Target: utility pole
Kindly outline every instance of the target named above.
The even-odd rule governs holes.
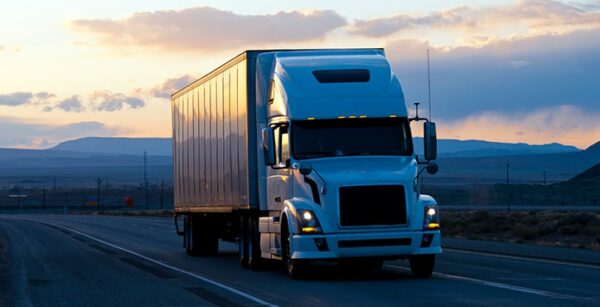
[[[149,209],[149,195],[148,188],[147,169],[147,153],[148,152],[144,151],[144,179],[145,191],[145,195],[146,209]]]
[[[23,209],[21,202],[21,196],[20,189],[17,189],[17,198],[18,206],[21,212]]]
[[[543,173],[543,185],[547,185],[547,175],[545,170]]]
[[[160,201],[160,209],[163,209],[164,207],[164,179],[165,178],[161,179],[161,184]]]
[[[46,189],[47,191],[46,187],[43,188],[42,201],[42,208],[45,209],[46,209]]]
[[[100,190],[101,182],[100,177],[97,177],[97,204],[96,202],[97,209],[99,209],[101,205],[100,196]]]
[[[507,194],[507,211],[510,212],[511,198],[510,188],[509,171],[509,164],[507,161],[506,166],[506,176]]]

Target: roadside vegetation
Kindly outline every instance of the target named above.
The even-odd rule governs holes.
[[[465,239],[488,240],[501,241],[517,243],[529,243],[541,245],[591,249],[600,251],[600,212],[561,212],[551,211],[517,212],[459,211],[442,211],[441,216],[442,230],[445,237]]]

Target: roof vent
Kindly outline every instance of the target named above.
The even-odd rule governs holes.
[[[315,77],[319,83],[346,83],[365,82],[369,82],[370,78],[370,73],[368,69],[337,69],[335,70],[316,70],[312,72]]]

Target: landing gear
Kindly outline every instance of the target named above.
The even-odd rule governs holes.
[[[258,227],[258,217],[250,215],[242,215],[240,218],[239,250],[240,256],[240,262],[242,267],[254,270],[260,270],[264,265],[261,255],[260,244],[260,235]]]
[[[192,214],[184,216],[184,246],[187,254],[194,256],[213,256],[218,254],[218,247],[219,239],[217,225],[216,223],[211,221],[206,215]]]
[[[431,277],[434,268],[435,262],[435,254],[431,254],[429,255],[421,255],[413,256],[409,257],[409,261],[412,273],[415,277],[420,278],[427,278]]]

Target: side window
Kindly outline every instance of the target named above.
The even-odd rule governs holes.
[[[289,140],[288,127],[284,125],[274,126],[274,137],[276,160],[276,164],[272,168],[285,168],[289,167],[290,156],[289,145]]]

